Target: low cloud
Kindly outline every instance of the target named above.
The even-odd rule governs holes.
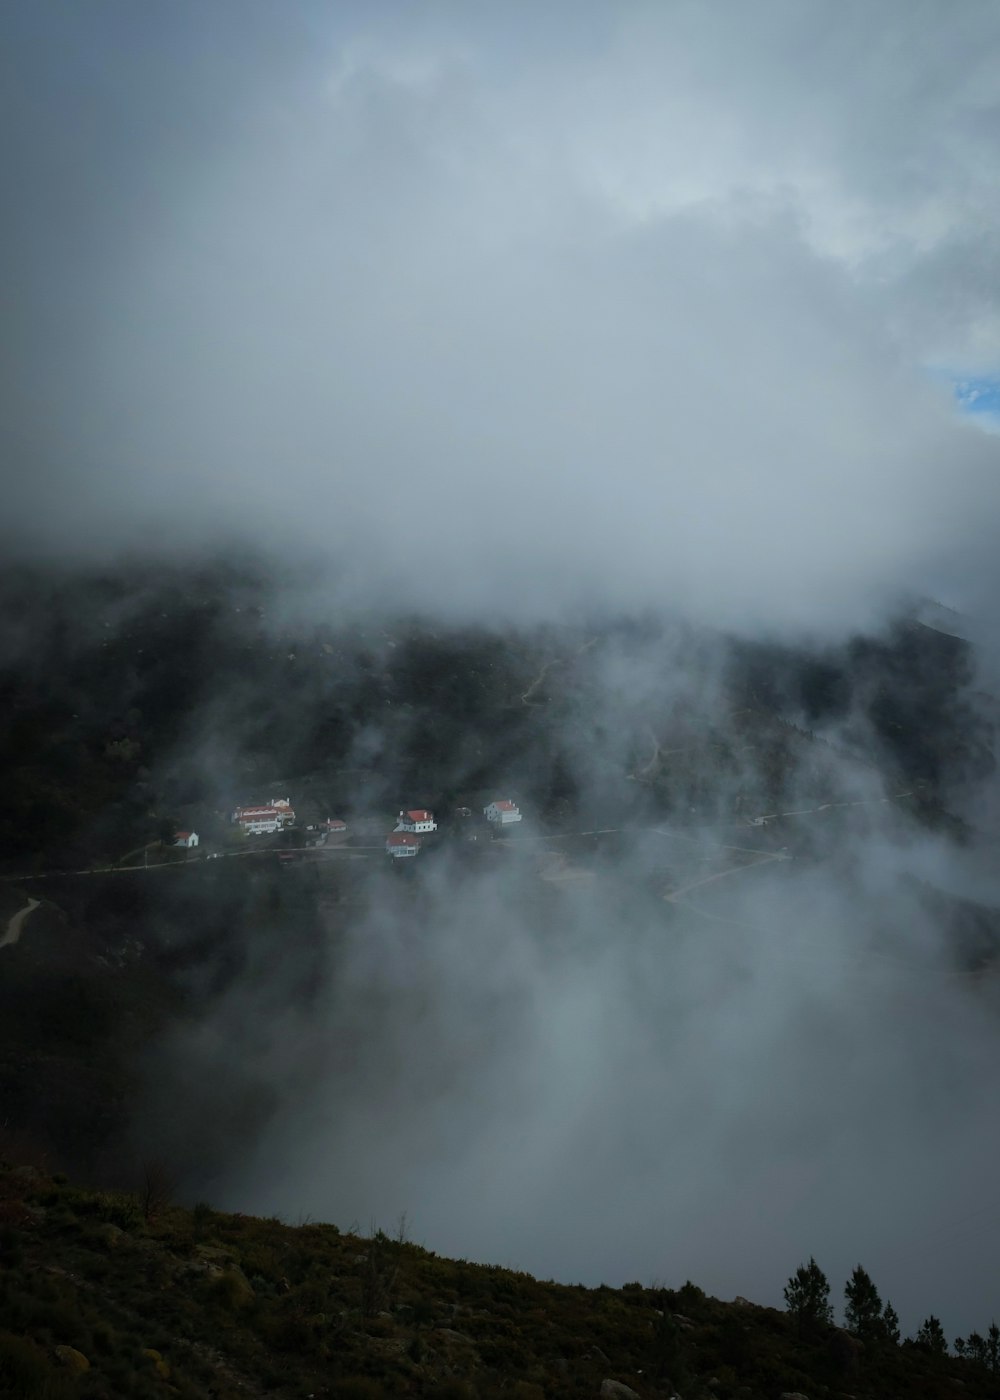
[[[137,113],[135,141],[119,135],[81,156],[96,182],[78,201],[88,212],[86,248],[69,238],[62,267],[46,262],[46,245],[20,248],[29,287],[51,276],[63,296],[79,274],[90,284],[58,325],[62,354],[29,357],[30,391],[11,407],[15,447],[30,468],[16,476],[10,518],[21,537],[74,549],[240,537],[335,560],[360,598],[466,615],[501,610],[524,617],[597,601],[616,606],[678,605],[738,626],[851,626],[916,590],[975,604],[988,583],[997,498],[996,443],[956,420],[946,391],[923,370],[929,359],[987,360],[996,350],[993,283],[969,271],[991,257],[985,153],[996,104],[996,16],[988,6],[883,9],[875,24],[857,8],[763,6],[574,8],[572,34],[515,6],[502,26],[448,5],[416,17],[305,11],[271,62],[263,19],[232,35],[228,64],[181,71],[178,54],[202,35],[203,19],[183,10],[161,61],[106,22],[68,59],[30,50],[35,65],[67,68],[106,124],[113,101]],[[67,99],[21,141],[39,157],[27,191],[36,214],[75,140]],[[135,60],[151,91],[117,78],[102,97],[85,57]],[[155,191],[142,162],[157,158]]]

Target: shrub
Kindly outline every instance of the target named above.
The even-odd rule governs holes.
[[[336,1383],[332,1392],[334,1400],[383,1400],[385,1392],[381,1385],[368,1377],[353,1377],[344,1379]]]
[[[73,1380],[55,1369],[42,1349],[31,1341],[8,1332],[0,1332],[0,1394],[16,1400],[68,1400],[77,1390]]]

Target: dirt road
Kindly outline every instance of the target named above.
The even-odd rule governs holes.
[[[5,933],[0,938],[0,948],[17,944],[21,936],[24,924],[32,912],[38,907],[40,902],[33,898],[29,898],[27,904],[9,919]]]

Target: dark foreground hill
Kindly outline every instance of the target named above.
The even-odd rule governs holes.
[[[336,1397],[358,1400],[400,1395],[537,1400],[603,1395],[608,1400],[674,1396],[775,1400],[781,1396],[903,1400],[959,1395],[984,1398],[997,1395],[997,1377],[978,1364],[931,1353],[916,1343],[860,1343],[847,1333],[827,1326],[803,1336],[788,1315],[739,1299],[729,1304],[707,1297],[695,1285],[590,1289],[546,1283],[506,1269],[445,1259],[405,1241],[405,1232],[341,1233],[334,1225],[285,1223],[170,1205],[168,1182],[151,1169],[139,1194],[85,1191],[30,1167],[0,1166],[0,1396],[68,1400],[72,1397]]]

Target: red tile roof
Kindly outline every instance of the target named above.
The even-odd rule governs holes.
[[[189,839],[192,833],[187,831],[177,831],[174,835],[174,840]]]
[[[418,837],[409,833],[392,833],[386,837],[386,846],[396,846],[400,847],[414,845],[419,847],[420,841]]]
[[[491,804],[498,810],[516,810],[516,804],[509,800],[496,800]]]
[[[431,821],[433,819],[431,811],[424,809],[411,810],[406,812],[406,816],[412,821],[417,822]]]

